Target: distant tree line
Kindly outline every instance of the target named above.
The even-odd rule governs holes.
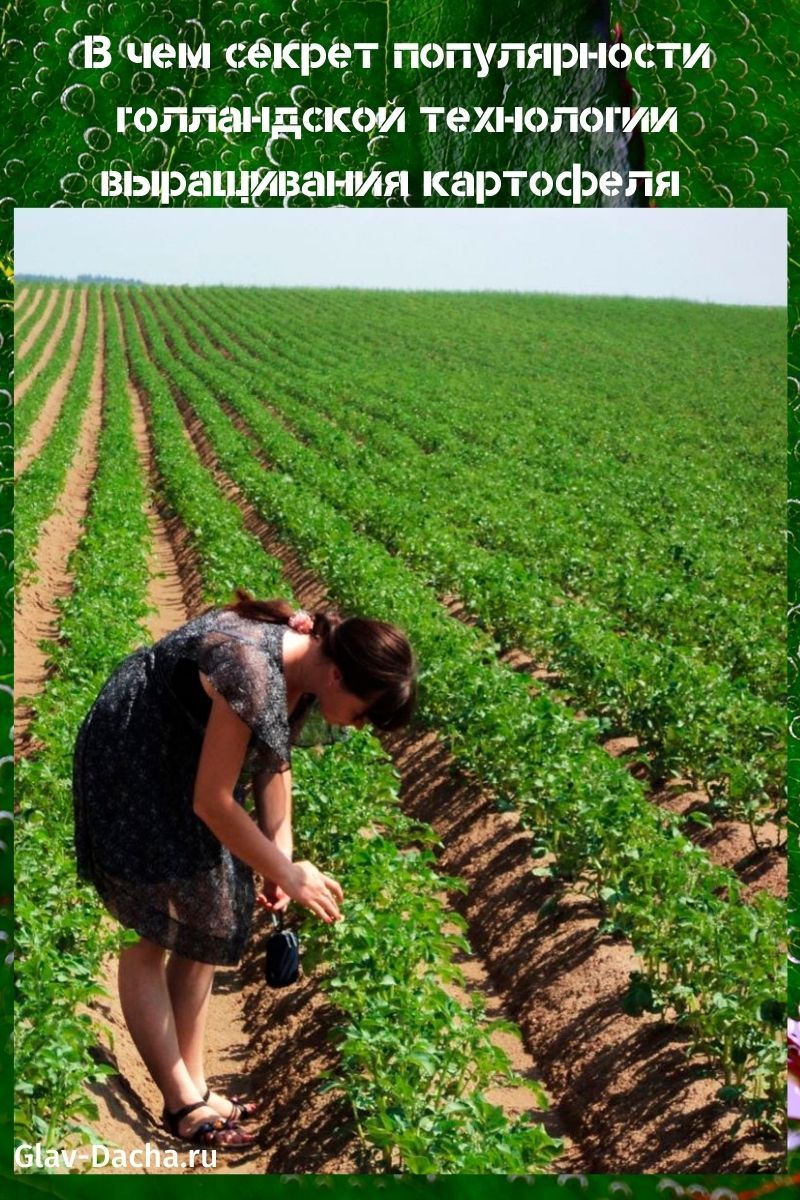
[[[59,276],[47,275],[23,274],[17,273],[16,278],[16,283],[42,283],[65,284],[73,283],[84,284],[106,284],[143,285],[144,281],[137,279],[114,277],[102,275],[82,274],[78,275],[76,279],[72,279]]]

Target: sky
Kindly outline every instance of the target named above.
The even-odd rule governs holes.
[[[72,277],[85,274],[137,279],[149,283],[466,290],[503,290],[680,298],[705,302],[783,306],[786,302],[787,240],[785,209],[647,209],[643,210],[551,209],[433,210],[411,209],[374,210],[345,208],[270,210],[194,209],[60,209],[17,209],[15,216],[15,266],[18,273]]]

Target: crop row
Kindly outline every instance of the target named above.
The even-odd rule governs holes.
[[[92,353],[96,338],[105,336],[105,418],[98,445],[98,464],[85,531],[69,565],[75,588],[61,606],[58,641],[49,648],[54,670],[37,702],[32,731],[43,749],[34,756],[19,761],[16,776],[19,815],[16,851],[17,942],[15,1042],[16,1136],[28,1142],[56,1146],[98,1114],[85,1086],[108,1073],[108,1068],[95,1063],[88,1052],[96,1039],[85,1007],[100,990],[96,982],[103,956],[115,948],[119,937],[103,919],[94,893],[76,883],[72,836],[71,774],[74,742],[82,718],[108,674],[145,633],[148,530],[143,508],[145,494],[135,452],[118,325],[112,320],[104,321],[104,336],[98,330],[100,299],[94,292],[91,303]]]
[[[452,954],[465,946],[461,938],[440,933],[446,917],[438,896],[444,881],[432,871],[430,852],[397,849],[396,840],[430,843],[432,831],[405,821],[397,806],[396,777],[378,743],[367,735],[332,753],[295,758],[301,798],[297,833],[311,854],[339,873],[346,888],[348,919],[326,940],[324,926],[309,922],[306,937],[312,945],[320,939],[334,960],[324,983],[346,1020],[339,1043],[341,1062],[330,1084],[347,1094],[366,1144],[379,1148],[387,1166],[436,1171],[476,1170],[481,1161],[507,1171],[540,1169],[550,1163],[559,1147],[537,1124],[506,1119],[501,1110],[485,1101],[483,1091],[498,1080],[516,1082],[507,1058],[490,1040],[491,1029],[478,1009],[461,1007],[443,990],[441,982],[458,976]],[[124,298],[122,303],[131,368],[148,401],[155,455],[166,498],[189,530],[209,601],[227,601],[236,582],[273,594],[287,594],[278,564],[243,527],[241,512],[223,498],[183,436],[180,418],[167,388],[145,360]],[[402,1039],[395,1036],[398,1007],[408,1011]],[[358,976],[357,997],[344,985]]]
[[[54,289],[50,296],[54,295],[53,306],[48,319],[25,354],[19,361],[15,370],[15,383],[17,387],[26,378],[37,363],[61,316],[68,311],[73,302],[74,296],[71,289]]]
[[[461,341],[463,355],[484,354],[480,369],[440,362],[428,342],[454,323],[443,298],[268,293],[248,304],[247,293],[236,297],[241,327],[254,329],[274,369],[316,404],[321,384],[367,420],[384,419],[410,436],[432,475],[458,462],[446,493],[453,523],[486,548],[507,551],[531,565],[559,596],[576,596],[607,609],[628,632],[639,631],[701,653],[770,699],[783,695],[782,628],[775,604],[781,576],[779,545],[780,498],[764,482],[764,469],[779,456],[780,409],[754,402],[752,392],[769,382],[762,362],[751,351],[743,357],[737,389],[722,391],[731,369],[718,361],[724,322],[713,343],[705,322],[685,329],[666,381],[680,375],[698,341],[709,354],[695,378],[690,411],[663,380],[651,404],[643,404],[637,388],[633,406],[624,386],[592,403],[601,383],[587,395],[585,383],[571,378],[586,368],[586,338],[573,329],[562,346],[552,344],[566,320],[554,298],[548,298],[550,322],[543,354],[525,338],[523,322],[507,313],[514,338],[496,320],[511,298],[459,297],[465,318],[475,309],[474,350]],[[402,357],[394,341],[412,303],[419,305],[416,337]],[[577,307],[589,326],[614,315],[589,300]],[[536,314],[538,301],[517,297],[519,314]],[[729,330],[728,358],[738,360],[734,335],[748,330]],[[380,336],[370,341],[370,326],[385,308]],[[599,371],[622,371],[624,352]],[[191,296],[202,311],[204,291]]]
[[[594,898],[605,912],[604,928],[630,936],[647,970],[646,988],[637,983],[630,1004],[674,1011],[692,1033],[694,1046],[721,1062],[726,1084],[751,1099],[752,1111],[778,1111],[781,1087],[780,1047],[773,1022],[782,987],[779,948],[783,920],[781,904],[762,894],[751,907],[742,903],[740,885],[731,873],[711,866],[705,855],[681,835],[674,818],[649,806],[639,785],[595,744],[596,722],[576,722],[569,710],[543,696],[530,698],[525,680],[499,665],[485,637],[450,620],[425,586],[397,558],[355,529],[294,471],[302,448],[250,393],[250,387],[232,380],[227,363],[210,362],[195,353],[173,321],[163,316],[171,349],[148,305],[136,304],[154,363],[199,418],[222,466],[257,512],[280,529],[346,607],[395,620],[407,629],[424,665],[421,714],[425,722],[443,731],[454,754],[518,811],[536,835],[540,853],[553,852],[558,874]],[[237,430],[223,411],[221,401],[244,415],[276,469],[266,472],[253,455],[254,441]]]
[[[227,371],[243,381],[250,378],[254,395],[265,400],[318,455],[341,469],[329,489],[314,454],[305,454],[300,467],[308,479],[318,478],[327,500],[347,513],[351,521],[400,555],[441,593],[456,592],[485,628],[506,645],[522,646],[540,655],[553,648],[567,687],[576,700],[641,739],[656,777],[681,772],[710,787],[728,812],[757,821],[770,813],[769,798],[780,793],[784,767],[781,746],[783,710],[759,700],[744,688],[733,686],[721,670],[644,636],[619,636],[591,604],[555,604],[539,578],[518,559],[484,550],[465,539],[441,500],[454,490],[425,463],[416,464],[405,435],[370,428],[369,440],[362,443],[363,419],[319,381],[313,402],[298,398],[277,364],[260,356],[260,340],[231,315],[212,309],[213,326],[174,308],[163,293],[170,314],[206,348],[215,331],[226,338]],[[448,476],[459,475],[450,463]]]
[[[16,584],[17,590],[29,579],[34,569],[34,555],[42,524],[54,510],[76,450],[82,421],[89,402],[97,347],[102,344],[103,328],[98,293],[91,293],[85,336],[80,353],[56,426],[42,451],[17,481],[15,490],[16,500],[15,540],[16,550]]]
[[[21,316],[15,317],[14,326],[15,341],[20,344],[24,340],[27,327],[36,313],[40,317],[48,300],[49,289],[40,287],[28,304]]]
[[[73,339],[79,327],[82,331],[86,318],[87,295],[85,291],[75,296],[63,333],[48,362],[16,405],[14,422],[15,447],[17,451],[24,445],[30,435],[31,429],[56,381],[61,377],[69,358]]]

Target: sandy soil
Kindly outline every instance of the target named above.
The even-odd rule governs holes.
[[[52,332],[44,346],[40,355],[33,367],[15,387],[15,403],[19,402],[48,364],[61,338],[70,315],[75,298],[74,288],[67,288],[64,297],[64,301]]]
[[[26,334],[15,354],[18,369],[48,323],[61,294],[58,290],[54,289],[50,294],[44,308],[34,324]]]
[[[48,439],[56,423],[76,367],[85,331],[88,308],[88,293],[85,289],[81,294],[79,301],[81,307],[67,360],[59,377],[53,384],[38,416],[32,425],[26,443],[17,449],[15,460],[15,478],[19,477],[36,457]],[[56,345],[52,339],[45,352],[49,359]],[[23,394],[20,388],[17,399]]]
[[[15,296],[15,309],[20,312],[24,306],[30,290],[29,286],[23,286]],[[21,319],[24,318],[24,313],[22,313]]]
[[[81,426],[74,461],[56,509],[42,527],[36,554],[36,566],[33,580],[23,588],[15,609],[15,686],[17,698],[15,725],[15,745],[19,753],[30,750],[27,731],[32,712],[24,699],[40,690],[47,677],[48,659],[40,641],[55,637],[58,623],[57,599],[69,594],[72,583],[67,560],[81,537],[91,484],[96,470],[96,449],[102,416],[103,386],[103,346],[101,313],[100,335],[94,363],[89,402]]]

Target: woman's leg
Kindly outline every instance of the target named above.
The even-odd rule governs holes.
[[[118,980],[121,1005],[132,1038],[145,1064],[163,1095],[167,1110],[175,1112],[187,1105],[202,1100],[202,1096],[182,1055],[164,962],[165,951],[161,947],[143,938],[138,943],[124,948],[120,954]],[[180,1133],[187,1135],[200,1124],[219,1115],[212,1107],[205,1105],[188,1115],[180,1124]],[[253,1140],[240,1129],[220,1130],[216,1136],[218,1142],[248,1142]]]
[[[166,968],[166,979],[173,1012],[178,1043],[183,1060],[193,1081],[201,1095],[205,1093],[206,1085],[204,1066],[204,1039],[206,1022],[215,969],[212,965],[185,958],[173,952],[169,957]]]
[[[178,1042],[182,1057],[200,1094],[204,1095],[207,1089],[204,1065],[205,1029],[215,970],[213,966],[185,958],[173,952],[167,962],[166,975],[175,1021]],[[228,1098],[216,1092],[210,1092],[209,1102],[218,1114],[226,1118],[232,1116],[237,1108],[241,1112],[241,1107],[236,1105]]]

